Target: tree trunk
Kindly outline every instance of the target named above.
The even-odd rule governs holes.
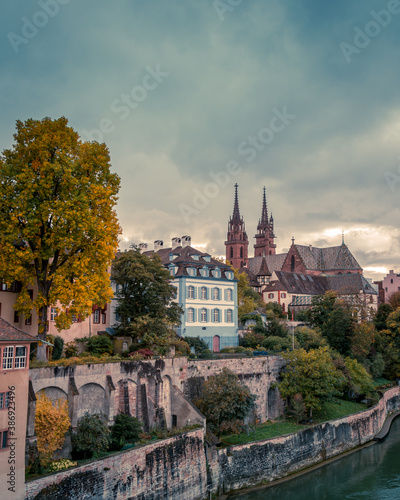
[[[39,311],[38,330],[38,339],[47,340],[48,323],[47,316],[48,310],[48,306],[42,306]],[[41,361],[46,362],[48,361],[48,352],[47,345],[42,342],[41,346],[39,341],[37,349],[37,361]]]

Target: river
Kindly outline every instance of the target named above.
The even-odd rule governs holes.
[[[393,421],[390,432],[385,440],[365,448],[283,483],[261,489],[256,491],[229,497],[235,500],[354,500],[400,500],[400,417]]]

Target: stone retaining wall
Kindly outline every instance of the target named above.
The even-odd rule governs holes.
[[[158,499],[195,500],[207,498],[207,475],[204,448],[204,429],[202,428],[184,434],[108,457],[89,464],[28,482],[26,486],[26,499],[55,500],[154,500]]]
[[[334,456],[352,449],[373,439],[383,425],[388,413],[400,409],[400,387],[395,387],[385,393],[377,405],[365,411],[326,423],[314,426],[294,434],[279,437],[246,445],[234,446],[218,451],[209,462],[212,481],[212,491],[221,493],[274,480],[318,463]]]

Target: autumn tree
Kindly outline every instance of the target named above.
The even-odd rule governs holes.
[[[64,443],[66,434],[69,429],[71,424],[68,411],[68,401],[59,400],[53,404],[51,400],[43,392],[38,398],[36,403],[35,426],[35,430],[37,437],[37,443],[40,459],[43,466],[46,467],[53,457],[56,450],[61,449]]]
[[[252,312],[258,307],[262,305],[261,300],[261,296],[256,292],[253,289],[249,284],[249,278],[246,273],[242,272],[240,273],[238,269],[232,268],[234,272],[234,276],[238,281],[237,288],[238,292],[238,316],[240,320],[243,316]]]
[[[219,435],[224,432],[233,431],[239,431],[242,424],[249,411],[253,408],[256,397],[250,393],[250,390],[239,382],[238,376],[225,367],[221,372],[215,375],[210,376],[204,384],[200,397],[193,402],[207,418],[207,427],[213,432]]]
[[[400,291],[396,291],[398,292],[395,292],[390,296],[389,303],[392,306],[393,310],[398,310],[396,309],[400,308]]]
[[[155,254],[148,256],[140,252],[139,248],[133,248],[128,251],[119,253],[114,260],[112,268],[112,279],[116,287],[115,296],[117,300],[116,312],[120,321],[116,328],[120,334],[132,336],[136,342],[149,346],[157,341],[158,337],[164,337],[170,334],[173,326],[178,325],[183,311],[174,300],[176,296],[176,289],[171,283],[171,274],[164,268],[158,255]]]
[[[114,208],[119,188],[119,176],[110,172],[110,159],[108,150],[105,144],[82,142],[77,133],[67,125],[67,118],[17,121],[12,149],[5,149],[0,159],[0,242],[2,250],[0,257],[0,277],[9,284],[15,280],[20,283],[21,289],[16,305],[17,311],[29,317],[34,307],[38,314],[38,337],[45,341],[48,327],[48,308],[55,305],[60,310],[55,322],[58,329],[69,328],[73,316],[84,318],[91,313],[92,304],[104,304],[113,298],[107,271],[117,247],[120,229]],[[28,291],[37,286],[37,297],[31,297]],[[40,349],[38,359],[44,359],[44,349]]]
[[[282,374],[282,381],[277,385],[282,396],[291,398],[296,395],[300,394],[311,418],[312,411],[320,409],[322,404],[333,397],[342,393],[342,388],[345,382],[344,377],[335,367],[327,347],[322,347],[308,352],[303,349],[297,349],[293,351],[281,354],[287,362]]]

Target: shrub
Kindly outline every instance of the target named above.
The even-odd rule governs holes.
[[[204,359],[213,359],[213,352],[211,350],[207,349],[203,351],[202,352],[199,356],[199,358]]]
[[[75,357],[78,355],[78,349],[76,343],[73,341],[72,341],[65,344],[65,354],[66,358],[70,358]]]
[[[54,360],[58,360],[61,358],[63,351],[64,344],[64,340],[59,336],[56,336],[54,340],[54,345],[52,355],[52,359]]]
[[[140,421],[135,417],[122,413],[120,413],[115,417],[114,424],[111,428],[111,442],[110,449],[115,450],[120,450],[124,446],[129,443],[133,444],[137,441],[142,430],[142,425]]]
[[[72,444],[73,446],[72,455],[74,459],[86,459],[98,456],[101,453],[107,451],[110,443],[110,432],[107,425],[99,414],[90,415],[88,412],[83,417],[79,419],[76,430],[72,435]]]
[[[98,356],[99,357],[104,354],[111,355],[113,352],[113,344],[112,340],[108,337],[100,335],[90,337],[87,341],[88,352],[94,356]]]
[[[143,348],[145,349],[140,349],[130,353],[130,356],[131,358],[135,356],[136,355],[138,355],[142,357],[141,359],[147,359],[152,357],[153,355],[154,357],[154,352],[151,350],[147,348]]]
[[[190,347],[194,347],[195,351],[197,355],[208,349],[208,346],[205,341],[204,341],[198,337],[186,337],[183,339]]]

